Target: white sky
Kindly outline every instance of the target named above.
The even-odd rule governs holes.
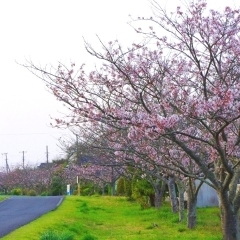
[[[9,167],[22,163],[22,151],[26,151],[25,156],[25,163],[36,164],[46,161],[46,146],[48,146],[49,154],[49,161],[62,155],[61,150],[57,145],[59,136],[65,138],[71,133],[50,127],[51,117],[58,117],[64,108],[46,89],[43,82],[15,62],[25,63],[25,59],[31,59],[34,63],[43,65],[50,64],[56,66],[59,61],[67,64],[72,61],[79,63],[91,63],[95,60],[89,57],[84,48],[83,37],[97,47],[96,33],[106,42],[117,39],[125,45],[129,44],[136,39],[136,34],[128,24],[130,13],[133,17],[142,16],[151,16],[151,10],[149,0],[49,0],[8,0],[0,2],[0,94],[0,169],[5,167],[5,156],[1,153],[7,153]],[[209,0],[210,5],[215,7],[217,1],[217,6],[234,5],[235,0]],[[180,0],[158,0],[164,5],[172,7],[179,5]]]

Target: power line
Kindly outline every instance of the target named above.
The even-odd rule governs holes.
[[[1,134],[0,132],[0,136],[5,136],[10,135],[8,136],[15,135],[51,135],[58,134],[62,134],[62,132],[54,132],[52,133],[5,133]]]

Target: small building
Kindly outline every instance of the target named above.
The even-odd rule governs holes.
[[[212,187],[205,183],[204,182],[199,190],[197,198],[197,207],[208,207],[219,206],[219,199],[216,190],[212,188]],[[198,185],[200,181],[198,180],[196,180],[196,184]]]
[[[40,165],[36,168],[43,169],[47,169],[51,168],[54,164],[55,163],[50,163],[46,162],[44,163],[40,163]]]

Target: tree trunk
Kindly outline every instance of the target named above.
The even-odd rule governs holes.
[[[232,203],[229,200],[228,192],[225,190],[226,191],[222,191],[218,192],[218,194],[220,202],[221,220],[223,236],[223,240],[240,240],[239,223],[238,215],[238,211],[234,209],[234,207]]]
[[[166,186],[166,185],[164,181],[159,181],[154,184],[155,196],[155,208],[158,209],[161,207],[162,203],[165,190]]]
[[[155,194],[150,194],[149,197],[150,206],[153,207],[155,207]]]
[[[178,201],[176,195],[175,182],[174,178],[170,177],[168,181],[168,184],[169,194],[172,210],[173,213],[177,213],[178,211]]]
[[[196,218],[197,214],[196,213],[197,201],[197,197],[194,196],[190,197],[188,195],[187,208],[187,227],[191,229],[195,227],[196,225]]]
[[[102,189],[102,196],[106,195],[105,194],[105,186],[103,184]]]
[[[197,203],[197,196],[198,192],[196,186],[195,179],[189,178],[188,184],[187,195],[188,199],[187,200],[187,227],[191,229],[195,227],[196,225],[197,211],[196,213]]]
[[[183,184],[179,181],[175,182],[177,183],[178,190],[178,194],[179,208],[179,220],[180,222],[184,220],[184,209],[185,211],[184,202],[184,194],[185,190]]]
[[[112,181],[111,184],[111,195],[114,196],[116,195],[115,186],[115,181]]]

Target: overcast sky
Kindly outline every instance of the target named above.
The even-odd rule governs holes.
[[[18,164],[22,164],[22,152],[25,151],[25,163],[35,165],[46,161],[46,146],[48,146],[49,160],[62,156],[62,152],[58,146],[58,139],[70,137],[70,132],[56,129],[50,127],[51,117],[59,117],[64,110],[63,106],[47,91],[42,81],[15,62],[25,63],[26,59],[31,59],[34,63],[43,65],[50,64],[57,66],[58,61],[67,64],[71,62],[82,63],[93,63],[94,59],[90,58],[84,48],[83,37],[93,45],[97,45],[96,33],[104,41],[119,39],[126,46],[138,38],[133,30],[127,23],[130,19],[129,14],[134,17],[151,15],[151,8],[148,0],[52,0],[8,0],[0,2],[0,83],[0,170],[5,166],[6,152],[10,168]],[[209,0],[210,6],[216,6],[234,5],[235,0]],[[180,0],[157,1],[169,7],[180,5]]]

